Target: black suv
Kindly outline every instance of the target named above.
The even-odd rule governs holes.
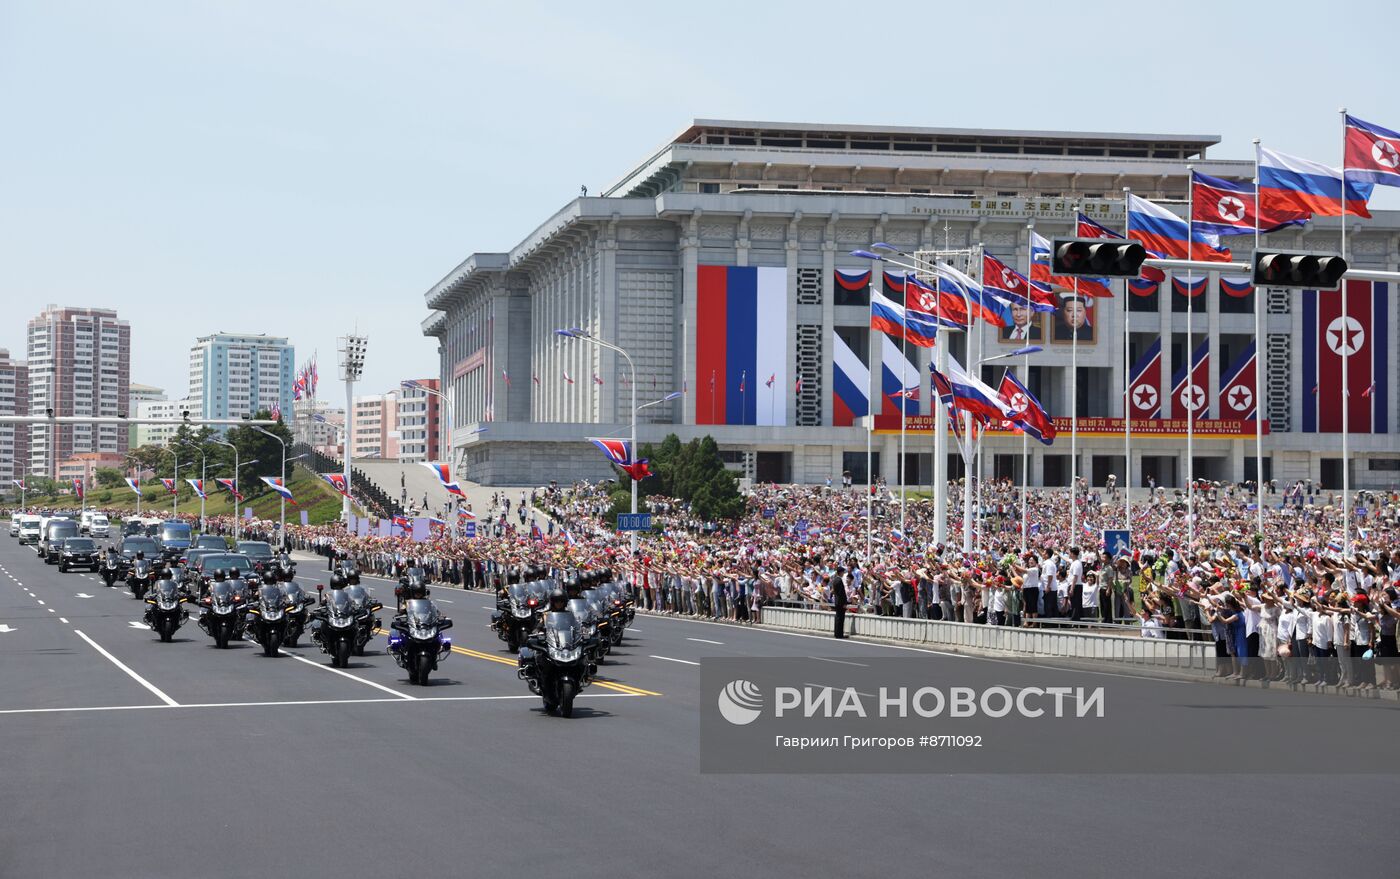
[[[90,537],[71,537],[64,539],[59,552],[58,567],[59,571],[64,573],[75,568],[86,568],[94,572],[99,570],[100,557],[95,542]]]

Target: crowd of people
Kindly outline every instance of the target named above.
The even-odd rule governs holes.
[[[681,500],[648,496],[654,530],[641,536],[638,550],[606,520],[609,483],[496,492],[487,510],[473,511],[474,537],[436,525],[422,541],[397,528],[391,536],[349,536],[342,525],[288,526],[288,545],[331,558],[352,557],[364,570],[392,575],[411,565],[423,566],[434,580],[491,589],[515,570],[537,565],[556,570],[606,569],[635,591],[640,606],[650,611],[753,624],[774,604],[823,608],[842,605],[847,611],[1001,626],[1082,626],[1159,638],[1214,641],[1221,676],[1288,678],[1398,688],[1400,680],[1389,668],[1379,681],[1367,659],[1396,656],[1396,622],[1400,615],[1400,494],[1358,491],[1353,498],[1350,553],[1343,552],[1340,500],[1307,483],[1267,488],[1262,534],[1256,531],[1255,493],[1250,485],[1200,483],[1189,509],[1185,491],[1157,488],[1134,493],[1131,550],[1109,557],[1098,535],[1127,525],[1122,493],[1115,485],[1076,492],[1073,518],[1069,491],[1038,489],[1027,494],[1024,533],[1021,490],[1007,481],[987,481],[981,488],[972,552],[962,553],[962,490],[950,485],[946,543],[935,543],[931,499],[911,496],[902,517],[898,494],[886,487],[761,485],[751,490],[745,517],[729,524],[700,521]],[[244,536],[279,542],[276,522],[239,522]],[[229,534],[234,522],[215,518],[207,528]]]

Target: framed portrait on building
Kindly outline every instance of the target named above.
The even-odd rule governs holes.
[[[1056,343],[1072,343],[1077,339],[1080,344],[1092,344],[1096,342],[1094,311],[1094,298],[1086,296],[1078,296],[1071,293],[1061,293],[1060,297],[1061,305],[1051,318],[1051,340]]]
[[[1016,343],[1041,343],[1044,338],[1044,314],[1013,303],[1010,307],[1012,322],[1010,326],[1000,328],[999,340],[1003,342]]]

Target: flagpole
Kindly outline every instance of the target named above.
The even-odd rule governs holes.
[[[1187,496],[1188,554],[1193,550],[1194,538],[1194,405],[1186,404],[1188,427],[1187,459],[1186,465],[1188,488]],[[1193,387],[1194,379],[1193,297],[1192,292],[1193,272],[1188,268],[1186,289],[1187,309],[1185,358],[1186,362],[1186,380],[1182,391],[1193,403],[1195,398],[1190,392]],[[1188,202],[1187,219],[1188,223],[1187,254],[1189,260],[1194,230],[1194,188],[1188,185]],[[1193,165],[1187,164],[1188,181],[1193,173]]]
[[[1021,503],[1021,551],[1024,556],[1026,550],[1028,519],[1028,505],[1027,507],[1029,464],[1027,434],[1023,429],[1022,434],[1022,480]],[[1033,242],[1030,236],[1034,229],[1034,222],[1027,224],[1028,232],[1027,249],[1027,304],[1031,309],[1031,316],[1035,314],[1031,297],[1033,286],[1031,279],[1033,275]],[[1029,353],[1024,358],[1023,375],[1028,389],[1029,387]]]
[[[1349,328],[1348,282],[1345,276],[1341,279],[1341,306],[1343,331],[1341,335],[1342,431],[1341,463],[1342,469],[1342,504],[1343,558],[1351,554],[1350,525],[1349,473],[1350,469],[1349,450],[1349,418],[1350,400],[1348,363],[1351,349]],[[1346,225],[1347,207],[1346,160],[1346,108],[1342,106],[1339,110],[1343,126],[1341,174],[1341,188],[1340,247],[1342,260],[1346,260]]]
[[[1131,400],[1129,392],[1131,384],[1131,364],[1129,355],[1130,339],[1130,321],[1131,301],[1130,280],[1125,278],[1123,282],[1123,340],[1124,344],[1123,357],[1125,388],[1122,396],[1124,411],[1125,469],[1125,528],[1131,530],[1132,526],[1131,507],[1132,468],[1131,459]],[[1124,187],[1125,239],[1130,239],[1131,215],[1128,204],[1130,193],[1130,187]]]
[[[975,498],[977,503],[977,513],[974,519],[977,535],[977,548],[980,553],[985,547],[984,519],[981,508],[982,502],[981,455],[985,438],[985,425],[982,434],[978,439],[975,449],[975,464],[977,481]],[[981,382],[981,360],[985,353],[984,347],[985,343],[983,332],[984,328],[983,323],[978,323],[976,338],[977,344],[976,379]],[[979,281],[985,282],[985,275],[979,271]],[[981,268],[981,258],[976,262]],[[980,310],[983,299],[978,302]]]
[[[878,366],[876,359],[876,332],[872,326],[873,316],[873,301],[876,289],[876,270],[880,271],[883,278],[883,264],[877,260],[872,265],[871,277],[868,290],[867,345],[867,359],[871,373],[867,380],[867,411],[865,415],[867,440],[866,474],[867,478],[866,501],[867,512],[865,525],[866,535],[866,551],[863,565],[869,567],[872,550],[872,514],[874,479],[872,470],[873,458],[872,447],[873,443],[874,409],[877,398],[871,387],[871,376],[879,382]]]
[[[1262,337],[1262,300],[1263,291],[1256,287],[1253,289],[1256,344],[1254,394],[1255,398],[1256,482],[1257,529],[1262,538],[1264,531],[1264,501],[1262,443],[1262,423],[1265,412],[1262,381],[1264,354],[1264,341]],[[1255,193],[1254,253],[1256,261],[1261,245],[1261,208],[1259,190],[1259,151],[1260,139],[1253,140],[1255,147],[1255,173],[1254,177]]]
[[[901,535],[905,534],[906,520],[906,447],[907,399],[904,392],[907,387],[907,311],[909,279],[910,275],[906,272],[904,283],[903,312],[904,324],[901,339],[900,405],[901,423],[899,468],[900,486],[900,527]]]

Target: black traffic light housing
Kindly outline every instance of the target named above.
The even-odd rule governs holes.
[[[1071,276],[1116,277],[1135,278],[1139,276],[1141,267],[1147,256],[1145,248],[1137,242],[1119,239],[1079,238],[1058,238],[1053,241],[1052,264],[1052,274]]]
[[[1332,290],[1337,289],[1348,267],[1347,263],[1340,255],[1260,251],[1254,257],[1253,280],[1254,286]]]

